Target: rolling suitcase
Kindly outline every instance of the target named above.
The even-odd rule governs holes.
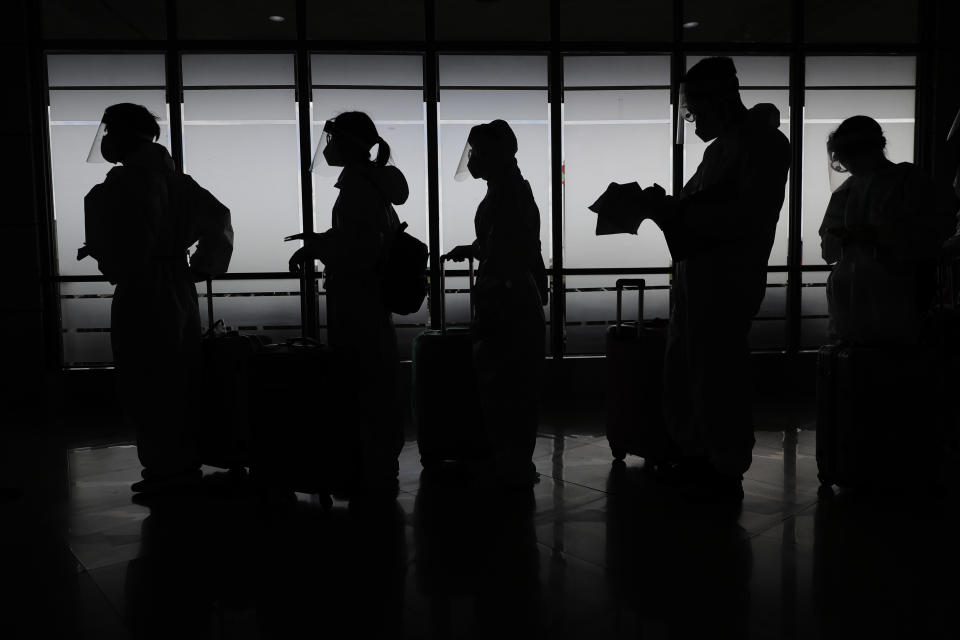
[[[239,471],[251,465],[253,450],[251,426],[249,418],[250,378],[250,366],[252,355],[261,342],[258,338],[234,332],[223,332],[220,321],[202,339],[202,367],[200,388],[195,398],[197,409],[197,443],[200,460],[203,464],[230,470]]]
[[[820,484],[852,487],[886,487],[934,480],[940,468],[942,449],[942,431],[936,403],[940,368],[936,351],[924,345],[891,345],[882,347],[828,346],[821,349],[818,357],[816,454]]]
[[[671,458],[672,444],[667,432],[662,403],[663,389],[663,370],[667,336],[667,321],[660,319],[643,322],[645,279],[618,279],[616,283],[617,302],[616,325],[608,328],[606,342],[607,385],[606,434],[614,459],[621,462],[628,453],[640,456],[650,463],[656,464]],[[639,291],[638,322],[626,323],[622,322],[622,300],[624,287],[637,287]]]
[[[490,448],[482,419],[476,375],[473,362],[473,343],[470,329],[447,328],[445,311],[441,311],[441,330],[425,330],[414,339],[412,351],[412,410],[421,462],[426,469],[446,460],[477,460],[488,456]],[[469,263],[471,296],[474,275],[472,259]],[[444,269],[441,265],[441,290],[445,291]],[[470,314],[472,322],[473,310],[471,297]],[[441,300],[441,310],[445,308],[445,300]]]
[[[351,391],[342,382],[343,376],[338,374],[346,367],[339,353],[310,338],[295,338],[284,343],[259,346],[251,356],[249,413],[254,449],[252,460],[254,474],[266,485],[307,493],[349,495],[357,482],[360,468],[361,432],[349,423]]]

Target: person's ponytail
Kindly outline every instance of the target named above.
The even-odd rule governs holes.
[[[386,166],[390,158],[391,152],[389,145],[383,138],[378,136],[377,142],[378,148],[377,155],[375,161],[376,165],[382,167]]]

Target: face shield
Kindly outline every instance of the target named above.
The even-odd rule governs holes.
[[[465,144],[463,151],[454,176],[455,181],[460,182],[464,181],[471,176],[468,165],[471,156],[473,152],[472,146],[468,140]]]
[[[86,159],[86,163],[105,163],[109,162],[102,156],[102,141],[106,134],[106,124],[102,121],[101,121],[94,138]]]
[[[320,134],[320,139],[312,159],[311,166],[311,171],[325,177],[332,177],[337,176],[341,168],[330,165],[327,159],[325,152],[331,141],[333,136],[334,120],[326,120]]]
[[[827,154],[828,175],[831,192],[835,191],[846,181],[850,174],[848,169],[841,162],[836,151],[828,151]]]
[[[363,142],[358,138],[345,131],[337,129],[335,119],[331,119],[324,122],[319,141],[311,162],[311,172],[327,177],[336,177],[343,170],[345,159],[343,146],[345,142],[347,148],[361,149],[367,152],[367,157],[375,157],[379,149],[379,142],[372,145]],[[392,164],[392,157],[388,162]]]

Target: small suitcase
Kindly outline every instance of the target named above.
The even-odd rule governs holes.
[[[412,350],[412,411],[422,466],[428,468],[444,461],[477,460],[489,456],[490,447],[482,419],[476,375],[473,362],[473,343],[470,329],[446,327],[445,312],[441,312],[441,330],[425,330],[414,339]],[[471,296],[474,275],[472,259],[469,263]],[[441,290],[445,291],[444,269],[441,265]],[[471,297],[470,316],[472,322],[473,310]],[[446,301],[440,301],[443,310]]]
[[[217,330],[221,322],[205,335],[202,342],[202,356],[203,360],[200,387],[195,398],[197,422],[197,444],[201,462],[206,465],[237,471],[250,466],[252,457],[252,435],[249,417],[250,379],[250,362],[254,351],[261,342],[255,337]]]
[[[821,348],[818,358],[817,400],[818,404],[816,450],[818,477],[823,486],[835,485],[849,487],[888,487],[933,481],[940,470],[942,451],[942,428],[936,401],[940,386],[938,357],[935,350],[923,345],[892,345],[879,347],[853,346],[829,346]]]
[[[608,441],[615,460],[622,461],[628,453],[643,457],[649,463],[656,464],[671,458],[672,444],[667,432],[662,403],[663,389],[663,370],[667,336],[667,321],[660,319],[643,322],[645,279],[618,279],[616,283],[617,302],[616,325],[608,327],[606,343],[607,385],[606,430]],[[626,323],[622,322],[622,300],[624,287],[637,287],[639,291],[639,309],[637,322]]]

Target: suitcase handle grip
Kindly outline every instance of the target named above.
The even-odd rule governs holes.
[[[446,277],[445,270],[447,259],[443,255],[440,262],[440,285],[441,297],[440,304],[441,332],[444,336],[447,331],[446,315],[445,282]],[[471,325],[474,319],[473,290],[475,276],[474,263],[472,256],[467,259],[469,272],[468,283],[469,309],[469,318]]]
[[[616,280],[616,324],[618,333],[622,327],[622,300],[623,292],[625,287],[636,287],[638,290],[638,311],[637,334],[640,335],[642,330],[644,309],[644,295],[646,284],[645,279],[634,279],[627,278]]]

